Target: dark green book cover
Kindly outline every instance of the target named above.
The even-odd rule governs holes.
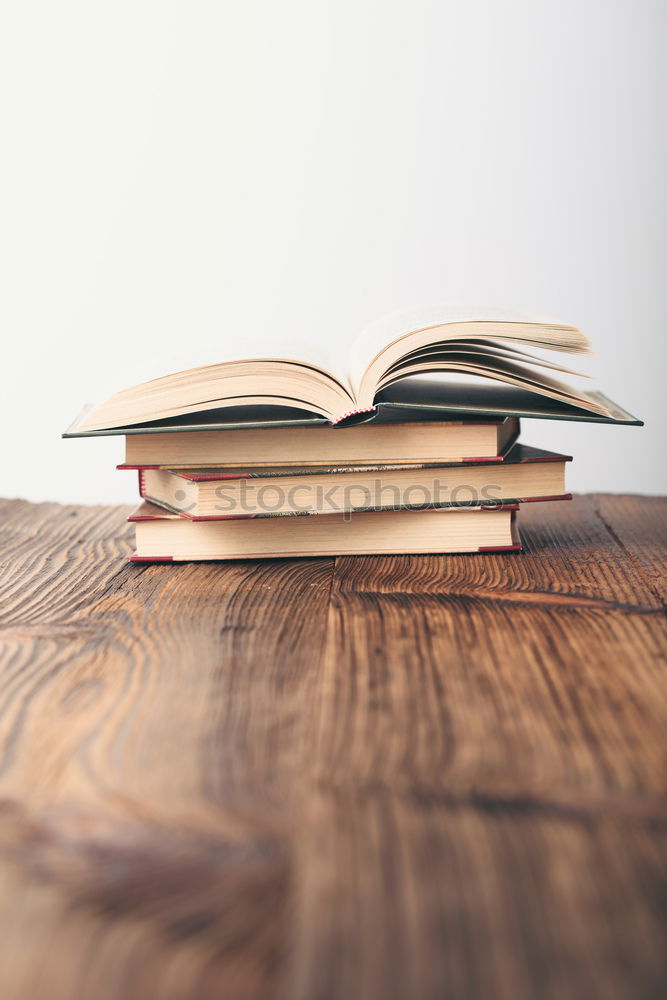
[[[588,393],[591,401],[603,404],[611,415],[603,416],[530,391],[503,384],[483,384],[446,383],[409,377],[378,393],[373,412],[358,415],[338,424],[338,428],[366,422],[389,423],[424,422],[461,420],[470,421],[499,421],[508,416],[642,426],[643,422],[599,392]],[[288,407],[244,405],[208,410],[132,426],[98,430],[77,430],[82,414],[64,434],[64,438],[209,430],[228,430],[284,426],[331,426],[326,419],[318,415],[304,416],[304,410]]]

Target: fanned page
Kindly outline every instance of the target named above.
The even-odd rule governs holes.
[[[332,421],[347,411],[354,409],[355,401],[345,374],[347,355],[338,361],[340,372],[335,375],[336,359],[328,343],[296,343],[282,353],[261,355],[256,345],[243,338],[239,338],[250,354],[254,346],[258,356],[242,360],[232,359],[188,368],[147,381],[116,393],[104,402],[88,411],[76,426],[78,431],[91,431],[116,427],[121,428],[223,407],[254,406],[275,406],[296,408],[321,415]]]
[[[252,358],[226,360],[178,371],[118,392],[83,416],[76,429],[79,433],[134,426],[219,408],[269,405],[294,408],[324,416],[334,425],[352,414],[373,410],[377,393],[404,378],[431,373],[481,376],[540,394],[606,417],[604,405],[565,384],[548,372],[577,374],[553,361],[547,361],[521,348],[586,354],[591,346],[585,336],[575,327],[518,312],[489,308],[440,306],[397,312],[372,324],[345,350],[345,332],[338,341],[321,330],[305,344],[293,342],[287,350],[275,351],[275,338],[266,354],[262,354],[257,340],[239,335],[238,339]],[[445,384],[442,402],[447,403]]]
[[[513,343],[541,349],[584,354],[590,351],[590,342],[577,328],[549,319],[519,312],[488,307],[436,306],[402,311],[376,321],[364,330],[353,345],[350,361],[350,380],[360,413],[371,409],[377,392],[400,379],[415,375],[438,373],[481,376],[529,390],[601,415],[607,415],[604,407],[580,391],[534,368],[550,368],[573,375],[577,373],[513,347]],[[443,385],[443,400],[447,390]]]

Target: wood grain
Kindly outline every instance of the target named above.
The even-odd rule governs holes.
[[[584,496],[570,503],[528,505],[522,510],[523,556],[353,558],[139,567],[126,563],[132,540],[124,509],[64,507],[0,500],[0,995],[6,1000],[264,998],[632,998],[664,995],[667,805],[665,798],[667,500],[642,497]]]

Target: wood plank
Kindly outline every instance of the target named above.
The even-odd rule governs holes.
[[[642,571],[651,589],[655,591],[657,599],[665,606],[665,565],[667,561],[667,506],[659,497],[600,494],[591,497],[597,516],[602,520],[610,534],[615,538],[633,567]]]
[[[5,979],[4,997],[72,997],[97,978],[95,997],[218,997],[222,980],[233,984],[229,996],[265,996],[287,952],[292,833],[308,693],[319,665],[333,560],[137,567],[125,564],[130,542],[119,511],[37,509],[29,522],[12,520],[4,558],[11,563],[4,579],[0,672],[0,757],[1,875],[7,886],[0,898],[1,946]],[[19,945],[28,928],[31,945],[28,954]]]
[[[15,623],[35,627],[52,619],[63,620],[78,609],[85,606],[114,581],[119,587],[123,580],[132,578],[132,567],[126,562],[131,550],[131,527],[125,522],[131,508],[95,506],[91,507],[62,506],[57,504],[30,504],[26,501],[5,501],[0,528],[0,627],[7,627]]]
[[[667,894],[664,865],[665,831],[666,631],[664,618],[665,546],[657,534],[652,557],[630,559],[621,539],[639,531],[629,514],[657,514],[650,530],[661,524],[667,505],[640,501],[613,512],[615,531],[599,515],[599,497],[546,506],[529,508],[526,557],[337,559],[324,670],[314,721],[311,808],[302,846],[299,940],[293,984],[294,996],[313,997],[325,981],[327,997],[348,997],[362,982],[361,995],[389,997],[627,997],[654,994],[664,979],[659,912]]]
[[[665,831],[597,815],[581,820],[531,810],[451,804],[446,798],[407,791],[402,795],[380,783],[362,788],[322,787],[311,801],[309,821],[304,827],[303,878],[299,916],[300,942],[287,995],[298,1000],[315,997],[450,998],[493,998],[560,1000],[626,1000],[664,995]]]
[[[324,669],[315,718],[318,780],[336,784],[384,782],[394,787],[418,788],[426,794],[446,791],[453,799],[534,802],[551,809],[577,813],[604,810],[620,814],[664,817],[666,707],[664,654],[667,646],[665,623],[654,615],[602,615],[596,610],[571,606],[556,617],[551,607],[499,604],[456,595],[413,595],[407,608],[403,595],[345,594],[344,600],[334,593]]]
[[[564,502],[524,504],[519,515],[519,524],[526,551],[519,558],[501,555],[461,557],[444,556],[358,557],[338,560],[337,586],[342,592],[361,591],[380,593],[467,593],[502,601],[540,603],[554,607],[580,604],[594,606],[601,602],[611,610],[628,605],[641,609],[663,608],[666,584],[667,546],[666,505],[660,498],[626,498],[626,506],[615,522],[626,538],[633,530],[650,563],[629,559],[628,554],[600,515],[603,509],[614,519],[609,498],[586,494]]]
[[[125,510],[0,502],[0,978],[3,999],[204,1000],[215,997],[366,997],[628,998],[661,995],[667,984],[661,964],[661,916],[665,907],[665,588],[667,500],[597,496],[523,508],[525,556],[354,558],[292,561],[137,567],[125,562],[132,543]]]

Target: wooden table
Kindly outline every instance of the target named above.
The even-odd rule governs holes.
[[[527,505],[522,512],[525,555],[397,557],[141,566],[126,563],[131,544],[125,509],[68,507],[1,500],[0,996],[5,1000],[192,1000],[220,998],[448,998],[583,1000],[664,996],[665,893],[665,583],[667,500],[640,497],[580,496],[571,503]]]

